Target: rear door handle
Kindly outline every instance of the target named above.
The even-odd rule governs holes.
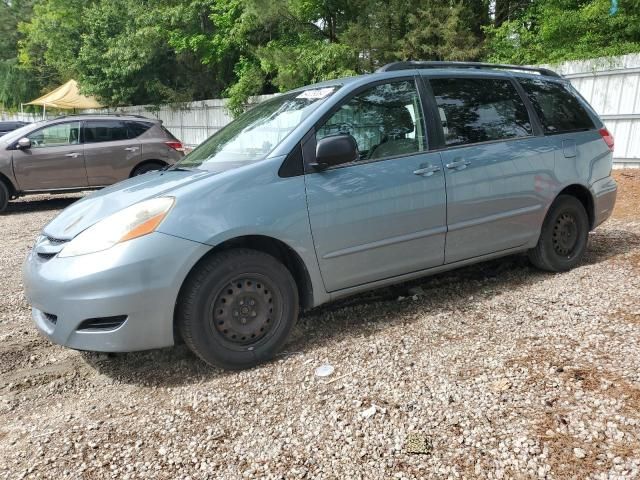
[[[438,171],[442,169],[438,166],[437,166],[430,165],[425,167],[417,169],[418,170],[413,171],[414,174],[426,177],[432,176],[436,171]]]
[[[472,163],[463,159],[459,159],[445,165],[449,169],[463,170],[464,169]]]
[[[74,152],[66,154],[65,153],[65,157],[78,158],[76,157],[80,156],[80,153]]]
[[[134,152],[138,150],[138,147],[127,147],[123,149],[126,151]]]

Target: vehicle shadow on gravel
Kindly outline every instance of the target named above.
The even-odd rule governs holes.
[[[83,197],[80,196],[74,196],[72,197],[66,196],[58,198],[57,197],[49,198],[25,199],[9,202],[9,203],[6,209],[1,215],[6,216],[11,215],[28,213],[42,211],[61,210]]]
[[[485,301],[505,291],[532,285],[556,274],[539,271],[530,265],[526,255],[514,255],[372,291],[319,307],[303,314],[290,340],[279,358],[300,353],[306,354],[341,337],[351,336],[362,337],[389,326],[414,322],[421,316],[448,310],[465,310],[474,307],[474,303]],[[150,351],[119,354],[82,353],[85,361],[100,373],[122,382],[145,386],[179,386],[208,380],[216,377],[237,374],[209,367],[188,350],[184,344],[176,347]],[[640,235],[620,228],[591,233],[588,250],[582,265],[597,264],[640,248]],[[271,368],[272,363],[257,368]]]

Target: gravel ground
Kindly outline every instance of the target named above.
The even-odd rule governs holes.
[[[621,188],[615,217],[591,234],[588,254],[580,267],[564,274],[547,274],[534,270],[521,255],[478,265],[391,289],[380,290],[309,312],[300,322],[286,350],[276,361],[248,371],[231,373],[211,369],[195,358],[184,346],[149,352],[114,355],[80,353],[49,344],[35,332],[22,290],[19,266],[42,225],[77,197],[33,198],[16,202],[0,220],[3,247],[0,256],[0,476],[6,478],[340,478],[632,478],[640,476],[640,181],[640,170],[615,172]],[[327,362],[336,368],[331,376],[320,378],[313,371]]]

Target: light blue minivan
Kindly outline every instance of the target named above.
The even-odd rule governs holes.
[[[181,338],[205,362],[226,368],[247,368],[270,358],[283,346],[301,311],[355,293],[518,252],[528,252],[533,264],[548,271],[563,271],[580,264],[591,231],[611,215],[618,189],[611,176],[613,139],[593,110],[566,80],[550,70],[474,63],[403,62],[389,64],[372,74],[321,83],[285,93],[256,106],[219,131],[172,168],[135,177],[90,195],[67,208],[45,227],[24,265],[25,286],[37,328],[52,341],[79,350],[128,351],[171,346]]]

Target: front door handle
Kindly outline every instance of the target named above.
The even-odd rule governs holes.
[[[449,169],[463,170],[464,169],[472,163],[463,159],[459,159],[445,165]]]
[[[415,173],[413,174],[427,177],[431,176],[436,172],[442,169],[438,166],[429,165],[429,166],[424,167],[416,170],[412,172]]]
[[[138,150],[138,147],[127,147],[123,149],[126,151],[134,152]]]
[[[80,156],[80,153],[76,152],[72,152],[72,153],[65,154],[65,157],[78,158],[76,157]]]

